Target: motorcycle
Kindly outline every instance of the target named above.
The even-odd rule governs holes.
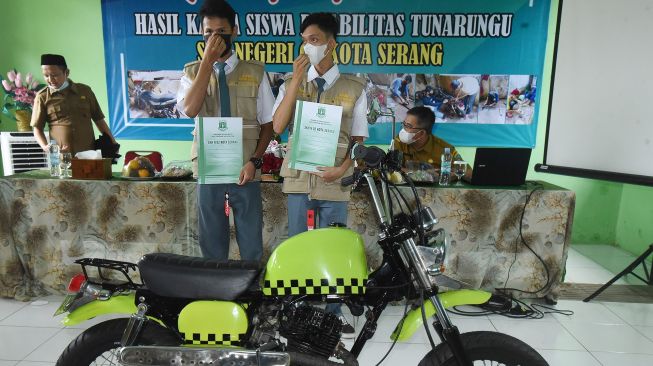
[[[152,118],[179,118],[179,114],[175,109],[177,101],[175,94],[156,94],[149,90],[144,89],[141,85],[135,85],[133,92],[133,100],[132,105],[137,108],[145,112]]]
[[[546,366],[546,361],[533,349],[522,341],[502,333],[482,331],[461,334],[445,310],[457,305],[486,303],[491,295],[485,291],[465,289],[441,292],[438,283],[444,276],[448,237],[429,208],[423,207],[409,177],[402,175],[412,188],[416,209],[410,212],[404,194],[387,177],[394,172],[401,172],[397,152],[386,153],[377,148],[354,145],[351,150],[352,158],[365,160],[365,168],[343,179],[342,185],[368,189],[380,224],[378,242],[383,251],[383,261],[379,268],[369,274],[362,237],[341,225],[309,231],[289,238],[276,248],[263,269],[256,262],[222,261],[162,253],[147,254],[136,264],[103,259],[78,259],[84,273],[74,276],[69,285],[69,293],[56,314],[67,313],[62,323],[70,327],[100,315],[123,314],[127,317],[104,321],[87,329],[68,345],[57,362],[57,366],[118,365],[237,365],[241,366],[280,365],[358,365],[357,359],[367,342],[375,333],[379,319],[390,302],[405,301],[404,314],[391,336],[394,342],[407,341],[420,327],[424,327],[432,348],[421,360],[420,366],[468,366],[476,364]],[[365,323],[350,350],[340,341],[342,324],[336,315],[324,311],[314,303],[345,303],[355,317],[365,314]],[[142,285],[129,276],[134,271],[139,271]],[[431,334],[434,330],[442,342],[436,345]],[[106,271],[113,271],[120,276],[111,276]],[[391,192],[397,199],[391,201]]]

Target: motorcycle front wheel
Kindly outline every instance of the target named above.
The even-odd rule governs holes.
[[[86,330],[70,343],[58,359],[56,366],[62,366],[119,365],[117,352],[120,347],[120,342],[124,331],[129,320],[120,318],[106,321],[98,324]],[[173,346],[179,344],[179,340],[167,329],[152,322],[147,322],[144,327],[137,341],[138,345],[166,345]]]
[[[505,334],[496,332],[480,331],[461,334],[461,340],[466,353],[475,366],[479,365],[506,366],[548,366],[548,363],[531,347],[525,343],[515,338]],[[419,366],[458,366],[458,365],[448,345],[444,344],[439,344],[436,348],[428,353],[419,364]]]

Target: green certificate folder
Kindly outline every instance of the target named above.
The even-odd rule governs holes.
[[[198,183],[206,184],[238,183],[243,163],[243,148],[242,135],[243,127],[242,118],[238,117],[222,118],[224,117],[199,117],[197,120],[199,133],[198,176]]]
[[[295,112],[289,168],[312,172],[316,172],[318,166],[329,167],[334,166],[343,109],[339,106],[301,101],[297,101]]]

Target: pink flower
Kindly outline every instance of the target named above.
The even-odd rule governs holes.
[[[31,82],[30,89],[34,89],[39,85],[38,82],[39,81],[34,80]]]
[[[9,79],[12,83],[15,79],[16,75],[15,71],[12,70],[7,73],[8,80]]]
[[[33,79],[33,75],[31,73],[27,73],[25,80],[26,85],[30,85],[31,84]]]
[[[11,84],[6,80],[2,80],[2,84],[4,88],[7,92],[11,91],[13,89]]]
[[[18,72],[15,77],[14,83],[15,81],[16,86],[20,88],[22,85],[22,76],[20,72]]]

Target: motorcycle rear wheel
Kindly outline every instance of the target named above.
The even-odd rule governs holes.
[[[461,334],[461,341],[466,352],[474,365],[484,365],[527,366],[548,366],[548,363],[531,347],[518,339],[502,333],[483,331],[479,331]],[[436,348],[428,353],[419,364],[419,366],[457,366],[457,363],[448,345],[444,344],[439,344]]]
[[[120,346],[120,341],[129,319],[120,318],[106,321],[98,324],[88,329],[82,333],[67,346],[57,361],[56,366],[78,366],[101,365],[119,365],[117,358],[117,351]],[[140,345],[178,345],[179,341],[170,331],[161,326],[152,322],[147,322],[145,325],[137,342]]]

